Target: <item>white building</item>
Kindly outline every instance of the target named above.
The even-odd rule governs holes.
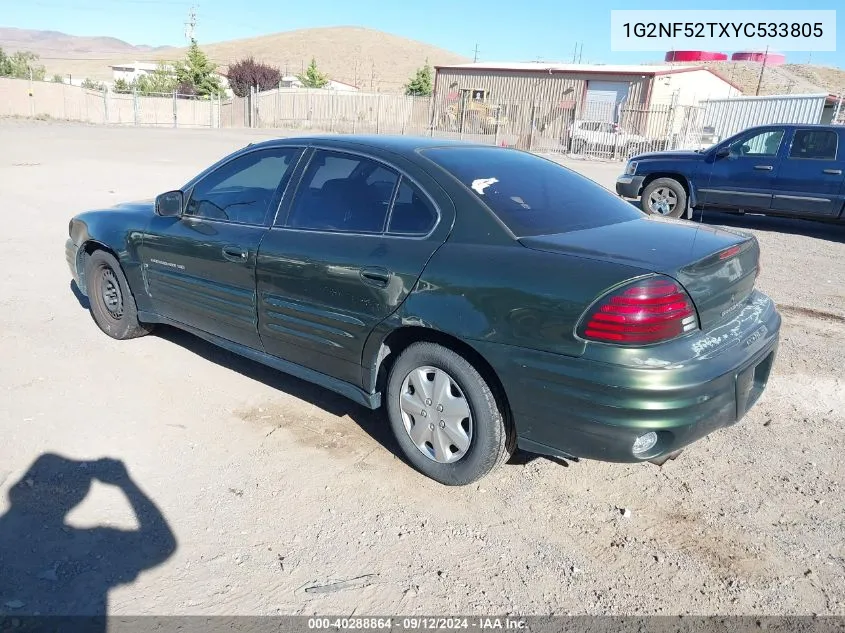
[[[111,66],[113,73],[113,80],[116,81],[122,79],[128,83],[132,83],[140,77],[145,75],[149,75],[156,71],[159,67],[157,63],[141,62],[136,62],[114,65]],[[165,68],[172,73],[174,72],[173,66],[165,65]]]
[[[327,85],[322,89],[348,92],[357,92],[360,88],[347,83],[330,79]],[[304,88],[302,83],[295,74],[282,77],[281,82],[281,88]]]

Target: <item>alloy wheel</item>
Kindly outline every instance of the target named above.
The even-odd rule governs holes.
[[[678,201],[677,195],[669,187],[659,187],[649,194],[647,205],[650,211],[660,215],[669,215],[676,208]]]

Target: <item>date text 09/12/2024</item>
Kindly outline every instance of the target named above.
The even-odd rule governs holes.
[[[308,630],[376,630],[380,629],[423,630],[523,630],[527,624],[520,618],[502,617],[404,617],[400,618],[382,617],[360,617],[326,618],[315,617],[308,619]]]

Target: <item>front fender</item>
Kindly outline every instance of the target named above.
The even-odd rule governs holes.
[[[121,209],[83,212],[73,217],[69,225],[69,237],[77,249],[76,269],[81,292],[87,295],[87,281],[85,277],[85,266],[87,257],[95,250],[100,249],[110,251],[118,259],[140,309],[144,309],[146,294],[138,251],[143,239],[144,231],[150,219],[149,213],[139,210]]]

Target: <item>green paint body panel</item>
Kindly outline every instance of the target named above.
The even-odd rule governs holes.
[[[403,328],[423,328],[444,340],[459,341],[485,360],[505,392],[522,448],[540,453],[626,462],[668,453],[741,419],[765,387],[777,349],[781,318],[770,299],[754,289],[760,248],[753,236],[644,216],[568,233],[517,238],[463,183],[418,154],[421,147],[451,145],[436,139],[317,137],[272,141],[247,147],[209,168],[182,188],[186,193],[204,176],[234,156],[261,148],[287,145],[304,148],[298,164],[278,192],[264,226],[239,225],[211,220],[157,216],[151,200],[77,214],[71,222],[65,255],[72,274],[84,293],[84,249],[102,247],[115,251],[129,281],[142,319],[179,326],[231,351],[329,388],[371,408],[380,406],[378,371],[385,354],[384,342]],[[285,225],[303,171],[315,146],[363,154],[383,162],[420,185],[438,211],[439,221],[427,236],[409,237],[300,230]],[[668,275],[682,284],[695,302],[702,328],[660,345],[628,348],[585,341],[576,334],[579,321],[595,300],[621,284],[656,274]],[[660,440],[651,454],[634,457],[630,449],[637,435],[657,431]],[[740,252],[726,262],[713,255],[737,245]],[[222,252],[227,246],[243,250],[244,258],[236,261]]]

